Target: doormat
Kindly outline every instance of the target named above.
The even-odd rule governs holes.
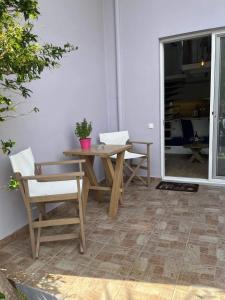
[[[188,192],[197,192],[199,187],[199,185],[197,184],[182,183],[172,182],[161,181],[157,186],[156,189],[165,190],[177,191]]]

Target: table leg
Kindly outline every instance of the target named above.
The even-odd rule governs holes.
[[[105,171],[106,177],[106,181],[109,186],[112,186],[114,177],[114,172],[115,174],[112,162],[110,158],[109,157],[107,158],[103,157],[101,158]]]
[[[123,179],[122,176],[123,176],[123,172],[124,154],[126,152],[122,152],[118,154],[117,155],[114,177],[112,188],[111,198],[110,201],[109,216],[114,217],[116,216],[118,208],[118,204],[121,194],[121,183]]]
[[[100,186],[98,182],[93,168],[94,162],[94,156],[82,156],[82,159],[85,159],[86,163],[84,165],[85,171],[89,179],[90,185],[90,189],[91,191],[91,186],[98,187]],[[95,190],[96,200],[101,201],[103,200],[103,193],[101,191]]]
[[[199,150],[195,149],[192,149],[192,155],[190,159],[191,163],[192,162],[195,160],[201,163],[204,163],[204,161],[201,155]]]

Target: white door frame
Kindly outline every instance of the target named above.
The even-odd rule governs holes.
[[[221,37],[225,37],[225,30],[221,30],[212,34],[212,40],[214,44],[214,51],[215,55],[214,62],[214,86],[213,84],[214,90],[214,110],[213,108],[214,113],[212,116],[212,122],[214,126],[215,124],[215,119],[217,120],[218,111],[219,95],[218,90],[219,92],[220,86],[219,75],[220,63],[219,65],[220,59],[220,50],[221,52],[220,39]],[[212,147],[212,167],[213,165],[213,160],[214,162],[214,167],[215,165],[215,159],[216,161],[215,155],[213,155],[217,150],[218,137],[218,133],[217,132],[217,136],[214,140]],[[223,182],[225,181],[225,177],[223,176],[218,176],[215,174],[215,169],[212,169],[212,180],[218,182]],[[213,137],[215,137],[215,127],[212,133]]]
[[[212,170],[213,162],[213,131],[214,133],[213,122],[214,117],[213,115],[215,99],[215,69],[216,65],[215,58],[216,44],[216,40],[217,36],[225,34],[225,28],[219,29],[209,30],[198,32],[191,33],[165,38],[160,39],[160,108],[161,130],[161,176],[163,180],[172,181],[196,183],[202,184],[221,185],[225,185],[225,180],[216,178],[213,178]],[[193,178],[185,177],[181,177],[165,176],[165,138],[164,123],[165,103],[164,82],[165,78],[164,73],[164,44],[169,42],[173,42],[193,38],[206,36],[210,34],[212,39],[211,52],[211,70],[210,103],[210,114],[209,118],[210,122],[209,131],[209,150],[208,173],[208,179]]]

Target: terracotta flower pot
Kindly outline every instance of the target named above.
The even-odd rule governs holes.
[[[91,138],[83,138],[85,139],[80,139],[80,141],[81,149],[85,150],[89,150],[91,147]]]

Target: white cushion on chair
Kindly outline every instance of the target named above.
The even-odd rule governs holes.
[[[127,159],[131,159],[140,158],[146,156],[143,154],[134,153],[127,151],[126,150],[124,159],[126,160]]]
[[[126,160],[131,159],[135,159],[140,158],[145,156],[147,155],[142,154],[134,153],[127,151],[125,151],[125,154],[124,159]],[[111,158],[116,159],[117,157],[116,153],[115,155],[112,155]]]
[[[102,133],[98,136],[100,137],[100,142],[101,142],[107,145],[125,145],[129,139],[129,135],[128,131],[121,131],[119,132]]]
[[[28,188],[30,197],[39,196],[58,195],[62,194],[77,193],[78,189],[77,188],[77,181],[75,180],[58,181],[40,182],[36,180],[28,180]],[[9,157],[11,162],[12,166],[14,172],[20,172],[22,176],[31,176],[35,175],[35,169],[34,165],[35,163],[31,148],[29,148]],[[82,187],[82,180],[80,180],[81,189]]]
[[[30,176],[34,175],[35,171],[34,162],[35,164],[34,158],[30,147],[14,155],[9,156],[13,170],[14,172],[18,172],[21,173],[22,176]]]
[[[128,131],[121,131],[117,132],[103,133],[99,135],[100,137],[100,142],[101,142],[108,145],[126,145],[126,144],[129,139],[129,135]],[[125,151],[125,155],[124,158],[125,160],[132,159],[140,158],[146,156],[146,155],[134,153],[127,151]],[[117,157],[116,153],[115,155],[112,155],[111,158],[116,159]]]
[[[30,197],[41,196],[45,196],[56,195],[73,193],[77,193],[78,190],[77,185],[77,181],[75,180],[59,181],[43,182],[39,182],[35,180],[30,180],[28,181],[28,185],[29,193]],[[80,185],[82,191],[82,180],[80,180]]]

